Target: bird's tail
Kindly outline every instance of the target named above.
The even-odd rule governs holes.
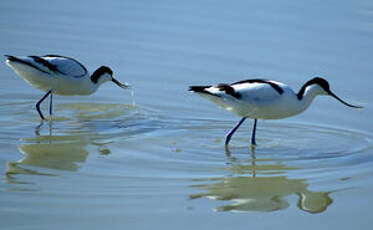
[[[3,55],[7,58],[7,60],[12,61],[16,61],[19,59],[15,57],[16,56],[8,55]]]
[[[189,91],[199,93],[210,93],[204,89],[208,88],[212,86],[190,86],[189,89]]]
[[[32,64],[20,58],[10,55],[3,55],[6,57],[6,61],[5,61],[7,65],[14,69],[14,68],[13,64],[15,63],[19,63],[27,65],[32,66]]]
[[[25,64],[30,65],[30,64],[23,60],[15,56],[11,55],[4,55],[6,58],[6,62],[9,66],[10,63],[21,63]]]

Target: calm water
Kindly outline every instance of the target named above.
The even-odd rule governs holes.
[[[33,105],[43,94],[28,85],[4,64],[0,65],[1,84],[0,93],[0,225],[0,229],[108,229],[223,229],[230,225],[235,229],[370,229],[372,224],[373,184],[373,110],[370,104],[373,81],[373,4],[369,1],[305,1],[301,2],[277,1],[200,1],[35,1],[0,1],[0,53],[17,55],[58,54],[75,57],[84,63],[91,71],[103,64],[113,67],[117,79],[134,85],[134,97],[112,84],[107,84],[91,97],[55,97],[55,121],[41,124]],[[288,83],[297,91],[306,80],[318,74],[328,79],[334,92],[348,102],[366,106],[361,110],[349,109],[330,97],[318,97],[307,111],[299,116],[277,121],[258,121],[257,149],[249,149],[251,121],[245,123],[234,137],[228,152],[224,147],[224,134],[240,119],[201,98],[187,92],[188,85],[236,81],[252,77],[269,78]]]

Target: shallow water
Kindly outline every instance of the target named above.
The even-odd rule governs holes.
[[[368,1],[292,2],[284,1],[237,1],[233,3],[222,1],[158,1],[100,2],[50,1],[48,5],[41,1],[1,1],[0,6],[0,50],[5,54],[24,55],[52,53],[75,57],[92,71],[100,65],[111,65],[117,79],[134,85],[134,96],[112,84],[106,84],[94,95],[87,97],[54,97],[54,121],[41,123],[33,105],[43,94],[28,85],[4,64],[0,69],[2,85],[0,89],[0,172],[3,176],[0,185],[0,228],[5,229],[103,229],[109,226],[113,229],[176,229],[209,228],[222,229],[232,225],[236,229],[269,229],[274,228],[301,229],[370,229],[372,222],[370,212],[373,188],[373,126],[371,120],[373,110],[370,105],[372,67],[373,5]],[[283,120],[258,122],[256,149],[249,146],[252,121],[246,121],[234,136],[229,149],[224,149],[224,134],[240,119],[197,96],[187,92],[188,86],[232,82],[252,77],[268,78],[287,83],[297,91],[304,82],[317,74],[329,79],[333,92],[350,103],[363,105],[365,109],[357,110],[346,107],[329,97],[319,97],[304,114]],[[48,108],[46,102],[42,109],[46,115]]]

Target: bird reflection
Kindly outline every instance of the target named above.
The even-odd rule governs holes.
[[[42,136],[40,135],[40,131],[44,124],[45,123],[43,119],[41,119],[40,122],[40,124],[35,127],[35,135],[38,137]],[[48,120],[49,136],[52,136],[53,124],[53,120],[51,119]]]
[[[21,140],[28,143],[26,144],[17,145],[18,150],[23,156],[23,158],[14,162],[8,162],[7,165],[6,177],[10,183],[20,183],[15,180],[14,175],[19,174],[37,175],[52,176],[56,174],[54,170],[77,171],[80,167],[79,163],[85,162],[88,156],[89,152],[85,149],[88,143],[86,136],[70,135],[61,136],[57,135],[53,135],[52,122],[49,122],[48,126],[49,132],[47,135],[40,135],[40,129],[43,125],[43,120],[35,129],[36,136],[31,138],[24,138]]]
[[[216,211],[239,211],[241,212],[254,211],[264,212],[269,211],[283,210],[289,207],[289,203],[285,198],[296,193],[298,197],[298,208],[309,213],[320,213],[326,210],[328,206],[333,202],[329,196],[329,192],[309,191],[306,179],[291,179],[282,175],[285,171],[296,170],[294,167],[288,167],[280,163],[268,163],[274,161],[264,161],[255,157],[255,148],[251,148],[252,159],[248,166],[241,163],[235,158],[232,157],[228,148],[226,153],[230,161],[228,166],[223,169],[232,173],[227,177],[213,179],[215,183],[211,184],[210,181],[204,184],[192,185],[196,188],[204,190],[207,192],[190,195],[190,199],[195,199],[205,197],[214,200],[231,201],[231,204],[223,205],[213,209]],[[264,176],[257,176],[258,174]]]
[[[52,176],[61,174],[58,170],[74,172],[79,170],[82,164],[86,161],[89,154],[88,150],[92,147],[98,151],[101,155],[107,155],[112,153],[107,144],[112,142],[111,138],[114,134],[107,134],[108,130],[115,130],[115,134],[118,135],[118,124],[115,122],[107,122],[108,118],[120,120],[125,119],[130,120],[136,117],[136,106],[123,104],[117,104],[80,103],[59,104],[64,112],[59,116],[47,121],[41,120],[39,124],[34,128],[34,137],[20,138],[21,144],[17,145],[18,151],[22,154],[22,158],[16,161],[8,162],[6,172],[6,179],[8,183],[16,184],[31,183],[25,180],[30,177],[18,177],[15,175],[33,175]],[[105,130],[106,134],[100,134],[100,130]],[[124,130],[120,135],[125,135]]]

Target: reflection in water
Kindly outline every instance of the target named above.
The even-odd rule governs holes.
[[[20,174],[55,175],[51,172],[43,172],[39,169],[30,169],[26,166],[34,166],[39,168],[57,170],[75,171],[79,168],[79,164],[85,161],[89,153],[85,149],[87,142],[83,137],[75,136],[40,136],[34,139],[35,143],[29,144],[23,144],[18,146],[18,150],[23,154],[23,158],[15,162],[7,162],[7,172],[6,174],[9,180],[12,174]],[[30,141],[31,138],[27,140]]]
[[[297,206],[302,210],[311,213],[319,213],[324,211],[333,202],[329,196],[329,192],[315,192],[307,189],[308,185],[305,179],[290,179],[285,176],[279,176],[278,174],[291,170],[296,170],[296,168],[288,167],[281,164],[273,164],[257,165],[259,160],[255,158],[255,148],[252,155],[251,165],[243,165],[237,162],[233,157],[231,160],[232,165],[223,169],[232,172],[232,176],[212,179],[213,183],[192,186],[204,190],[208,192],[190,195],[191,199],[206,197],[213,200],[230,201],[234,203],[215,208],[216,211],[273,211],[285,209],[290,206],[286,197],[296,193],[298,200]],[[257,174],[267,175],[264,177],[258,177]],[[252,176],[243,176],[248,174]],[[274,176],[266,176],[268,175],[276,175]]]
[[[134,111],[137,107],[135,105],[119,104],[112,104],[108,103],[104,104],[94,103],[65,103],[67,104],[62,104],[57,107],[59,114],[66,115],[53,119],[62,120],[68,120],[72,118],[70,117],[75,117],[79,119],[79,121],[87,121],[101,119],[110,119],[119,117],[125,115],[130,111]],[[131,103],[135,103],[134,101]],[[74,114],[67,114],[72,113]]]
[[[10,183],[27,183],[25,182],[17,181],[14,176],[16,174],[39,175],[44,175],[53,176],[55,172],[50,170],[77,171],[80,167],[79,163],[85,162],[89,154],[86,149],[88,145],[93,145],[98,146],[99,150],[102,154],[110,154],[110,149],[108,149],[106,143],[110,143],[110,139],[111,135],[98,135],[99,131],[95,125],[97,120],[101,118],[113,118],[127,113],[127,111],[136,108],[132,106],[112,104],[77,103],[60,106],[68,113],[73,111],[79,115],[71,117],[77,117],[78,121],[71,119],[66,119],[59,117],[54,118],[53,121],[42,122],[35,127],[35,137],[29,138],[22,138],[21,140],[26,143],[18,146],[18,150],[24,157],[16,162],[7,162],[6,180]],[[109,122],[99,127],[103,129],[110,129],[116,125]],[[47,129],[47,135],[41,135],[41,129]],[[54,123],[59,125],[53,128]],[[53,131],[58,132],[54,136]]]
[[[24,158],[17,162],[27,165],[36,166],[43,168],[55,169],[60,170],[76,171],[78,168],[77,162],[84,162],[88,156],[88,152],[84,149],[86,142],[83,138],[71,136],[69,141],[66,137],[63,138],[65,143],[58,143],[59,141],[48,143],[42,144],[30,144],[20,145],[18,148],[20,152],[24,155]]]
[[[145,115],[138,111],[134,105],[116,104],[82,103],[71,103],[67,104],[60,104],[56,110],[58,115],[51,120],[46,122],[42,121],[34,129],[35,137],[27,138],[21,138],[22,144],[18,145],[17,147],[23,158],[17,161],[7,163],[6,177],[7,183],[18,184],[30,183],[15,177],[16,174],[54,176],[56,172],[52,170],[77,171],[82,163],[86,161],[89,154],[88,147],[95,146],[99,153],[106,156],[112,152],[107,146],[113,142],[113,138],[125,138],[148,131],[144,126],[148,127],[148,120],[144,119]]]

